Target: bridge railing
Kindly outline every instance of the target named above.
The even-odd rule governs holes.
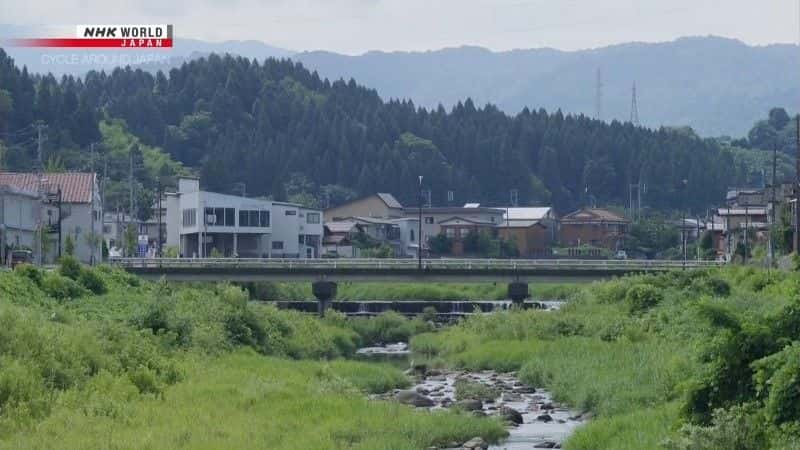
[[[339,270],[350,269],[377,270],[402,270],[417,269],[419,262],[415,259],[273,259],[251,258],[112,258],[110,263],[124,268],[137,269],[215,269],[230,268],[299,270],[308,269]],[[426,259],[421,262],[424,270],[502,270],[566,269],[605,270],[664,270],[669,269],[715,267],[725,264],[718,261],[630,260],[530,259]]]

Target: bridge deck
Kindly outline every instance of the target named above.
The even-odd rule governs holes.
[[[721,262],[711,261],[606,260],[522,260],[500,259],[433,259],[423,260],[421,270],[414,259],[198,259],[163,258],[159,259],[117,258],[110,262],[131,272],[147,278],[165,277],[171,281],[312,281],[322,280],[337,281],[390,281],[459,282],[545,281],[588,281],[635,273],[657,272],[680,269],[691,269],[720,266]]]

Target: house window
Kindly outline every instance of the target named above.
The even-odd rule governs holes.
[[[182,212],[182,222],[184,227],[191,227],[196,225],[196,214],[197,212],[195,208],[188,209],[184,209]]]
[[[426,225],[427,224],[434,224],[434,217],[425,217],[424,221]]]
[[[103,225],[103,233],[106,234],[110,234],[111,232],[111,225]]]
[[[413,229],[411,229],[410,232],[410,242],[414,242],[415,240],[415,233]]]
[[[452,238],[455,237],[455,230],[452,228],[447,228],[445,232],[445,233],[448,238]]]
[[[269,227],[270,225],[270,212],[268,211],[260,211],[259,214],[260,222],[260,226],[263,227]]]
[[[297,211],[293,210],[286,210],[285,213],[286,216],[293,216],[297,215]]]
[[[459,232],[460,237],[464,238],[465,237],[469,234],[469,229],[465,228],[461,228],[460,227]]]
[[[235,209],[233,208],[226,208],[224,209],[225,221],[225,226],[227,226],[232,227],[236,225],[235,222]]]
[[[272,244],[272,249],[275,250],[283,250],[284,246],[284,245],[283,241],[273,241]]]
[[[306,220],[308,224],[319,224],[320,222],[320,213],[307,213],[306,216]]]

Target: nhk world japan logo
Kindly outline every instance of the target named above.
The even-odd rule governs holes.
[[[75,30],[75,37],[58,36],[54,37],[37,37],[12,39],[11,44],[22,47],[60,48],[115,48],[144,49],[171,48],[173,44],[173,25],[76,25]]]

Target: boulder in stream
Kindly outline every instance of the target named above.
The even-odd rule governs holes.
[[[466,400],[461,400],[455,403],[455,406],[460,409],[466,411],[475,411],[482,410],[483,406],[482,402],[480,400],[472,399],[464,399]]]
[[[484,450],[488,449],[488,444],[482,437],[476,437],[464,443],[462,447],[465,449],[476,450]]]
[[[507,406],[502,406],[499,411],[500,416],[505,420],[514,424],[519,425],[523,423],[523,418],[522,414],[518,411],[512,408]]]
[[[403,404],[412,405],[416,407],[429,407],[434,406],[435,402],[429,398],[413,390],[400,390],[395,396],[397,401]]]

